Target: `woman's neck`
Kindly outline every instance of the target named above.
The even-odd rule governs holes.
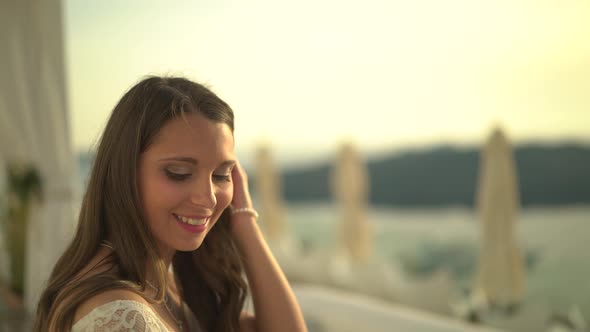
[[[172,262],[172,260],[176,252],[174,249],[161,245],[159,246],[158,247],[159,253],[163,260],[167,270],[169,270]]]

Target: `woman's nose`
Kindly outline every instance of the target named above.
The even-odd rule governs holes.
[[[203,178],[198,180],[196,184],[193,187],[191,194],[190,201],[195,205],[211,209],[215,207],[217,203],[213,183],[211,178],[207,179]]]

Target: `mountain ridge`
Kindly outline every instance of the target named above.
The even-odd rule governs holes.
[[[370,157],[366,161],[369,174],[370,203],[374,205],[399,206],[443,206],[454,205],[473,206],[479,169],[480,151],[474,147],[456,147],[445,145],[428,149],[410,150]],[[574,143],[545,145],[532,143],[516,146],[513,150],[516,164],[521,204],[525,206],[538,205],[557,205],[586,204],[590,203],[590,146]],[[283,194],[286,200],[291,202],[330,201],[331,197],[329,179],[332,166],[326,161],[304,168],[287,170],[282,174],[283,186]]]

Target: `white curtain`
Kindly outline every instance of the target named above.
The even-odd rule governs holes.
[[[28,311],[33,312],[41,292],[55,262],[71,238],[74,227],[74,215],[72,206],[74,181],[77,175],[70,140],[65,82],[62,7],[61,0],[3,0],[0,4],[0,114],[0,160],[7,162],[14,160],[34,163],[41,172],[44,198],[32,211],[27,234],[27,259],[25,273],[25,304]]]

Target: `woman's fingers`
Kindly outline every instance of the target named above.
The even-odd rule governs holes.
[[[237,162],[236,165],[232,171],[232,178],[234,189],[232,204],[232,208],[236,208],[251,207],[252,205],[251,199],[248,187],[247,177],[246,173],[239,162]]]

